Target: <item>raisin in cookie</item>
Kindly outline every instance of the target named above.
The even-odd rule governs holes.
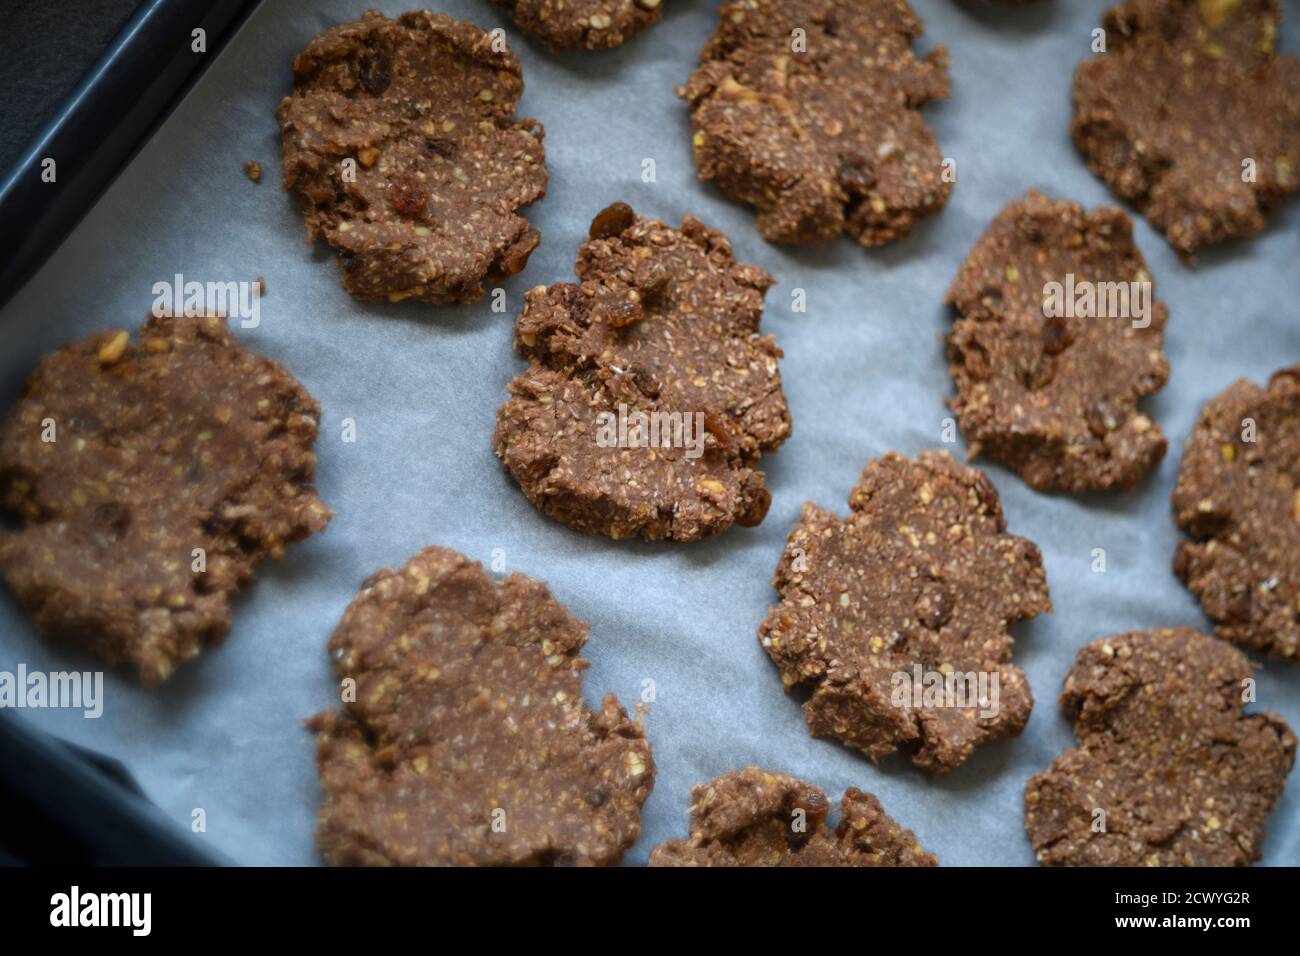
[[[318,819],[317,842],[324,859],[335,865],[606,865],[616,863],[639,834],[641,806],[652,789],[655,770],[640,722],[631,720],[611,693],[594,712],[583,703],[582,673],[588,663],[578,655],[588,628],[556,602],[544,584],[517,573],[498,583],[477,564],[446,548],[428,548],[416,554],[401,570],[384,569],[366,580],[329,642],[335,669],[345,688],[343,709],[313,717],[324,802]]]
[[[823,242],[845,231],[864,246],[878,246],[907,235],[917,220],[940,212],[952,191],[937,144],[918,109],[928,101],[948,95],[947,53],[940,47],[918,61],[910,48],[923,26],[905,0],[734,0],[723,5],[718,28],[700,54],[701,64],[679,91],[692,110],[694,156],[699,178],[714,181],[729,197],[757,208],[759,232],[770,241],[793,243]]]
[[[509,386],[510,397],[498,412],[494,450],[531,501],[548,515],[578,530],[625,537],[690,541],[714,535],[735,523],[750,527],[762,521],[771,500],[762,473],[753,469],[761,454],[775,450],[790,434],[790,418],[776,362],[782,356],[773,339],[759,334],[764,293],[774,280],[764,270],[735,261],[727,238],[687,215],[680,228],[637,216],[625,203],[615,203],[597,216],[574,266],[580,281],[530,289],[516,325],[516,347],[531,363]]]
[[[1066,680],[1060,704],[1073,720],[1078,746],[1062,754],[1048,770],[1028,780],[1026,791],[1026,828],[1039,860],[1046,865],[1119,866],[1241,866],[1259,858],[1266,820],[1280,796],[1295,757],[1296,737],[1276,715],[1242,713],[1244,687],[1252,668],[1243,654],[1229,645],[1185,627],[1115,635],[1085,646]]]
[[[541,236],[517,211],[543,197],[547,183],[540,123],[511,119],[523,86],[521,66],[514,55],[473,24],[430,13],[406,13],[393,21],[372,10],[359,20],[331,28],[312,41],[294,60],[294,90],[278,107],[283,143],[283,185],[301,199],[309,240],[323,238],[338,251],[344,288],[359,299],[396,301],[411,298],[433,303],[474,301],[483,294],[483,285],[521,271]]]
[[[29,377],[23,395],[0,427],[0,504],[23,521],[21,529],[0,533],[0,573],[44,636],[80,643],[108,664],[132,664],[145,685],[157,684],[206,646],[218,644],[230,630],[230,595],[251,581],[258,561],[282,555],[286,545],[323,529],[331,516],[313,487],[319,405],[283,367],[240,346],[221,317],[150,317],[133,345],[127,330],[104,332],[46,355]]]
[[[982,472],[958,464],[945,453],[924,453],[915,461],[892,453],[868,464],[850,498],[851,515],[843,519],[808,502],[790,536],[773,581],[782,598],[759,629],[760,644],[779,668],[785,690],[808,689],[805,717],[813,736],[836,738],[876,761],[901,748],[922,768],[943,773],[962,765],[982,742],[1019,735],[1033,706],[1026,674],[1011,663],[1010,624],[1051,609],[1040,550],[1027,540],[1008,534],[996,489]]]
[[[950,372],[958,392],[950,402],[971,445],[971,456],[983,454],[1012,468],[1034,489],[1071,492],[1131,488],[1162,459],[1167,443],[1155,421],[1138,410],[1139,400],[1164,386],[1170,371],[1161,349],[1168,310],[1154,298],[1154,284],[1132,236],[1132,223],[1122,211],[1109,206],[1086,212],[1076,203],[1053,200],[1031,190],[1023,200],[1008,203],[975,245],[946,296],[959,313],[948,341]]]

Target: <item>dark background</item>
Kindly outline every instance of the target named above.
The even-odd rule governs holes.
[[[88,71],[129,18],[139,0],[0,0],[0,171],[10,168],[40,129]]]

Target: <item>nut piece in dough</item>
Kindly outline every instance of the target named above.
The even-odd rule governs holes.
[[[1073,81],[1073,140],[1089,166],[1119,196],[1134,203],[1177,250],[1188,255],[1200,246],[1261,233],[1272,208],[1300,187],[1300,60],[1274,54],[1281,13],[1277,0],[1129,0],[1109,10],[1104,17],[1107,51],[1080,64]]]
[[[509,385],[510,397],[499,410],[493,448],[531,501],[548,515],[576,529],[621,538],[695,540],[715,535],[735,523],[750,527],[762,521],[771,500],[761,472],[753,469],[761,454],[776,450],[792,430],[777,363],[782,354],[772,337],[759,335],[763,295],[774,279],[762,269],[734,261],[729,240],[688,215],[679,228],[637,216],[625,203],[615,203],[597,216],[574,264],[580,282],[532,288],[516,324],[516,346],[530,366]]]
[[[916,220],[940,212],[952,191],[936,141],[919,113],[921,105],[948,94],[947,53],[941,46],[917,61],[910,46],[922,32],[921,21],[904,0],[735,0],[723,4],[718,28],[700,54],[701,64],[679,92],[692,109],[693,149],[699,179],[714,181],[729,197],[756,207],[758,232],[769,241],[789,243],[823,242],[845,231],[863,246],[877,246],[907,236]]]
[[[1133,239],[1130,217],[1110,206],[1087,212],[1076,203],[1053,200],[1031,190],[1023,200],[1007,204],[972,249],[946,297],[959,313],[948,341],[950,372],[958,391],[950,402],[971,445],[971,456],[983,454],[1010,467],[1035,489],[1072,492],[1131,488],[1163,458],[1167,441],[1153,420],[1138,410],[1138,401],[1165,385],[1170,369],[1161,350],[1168,309],[1154,297],[1153,280]]]
[[[369,578],[346,611],[329,644],[338,678],[356,682],[341,711],[320,713],[309,724],[317,732],[317,760],[325,796],[317,827],[318,848],[332,865],[607,865],[616,863],[639,835],[641,806],[652,789],[655,769],[640,722],[631,720],[611,693],[594,712],[583,703],[582,674],[588,663],[578,655],[588,629],[554,600],[545,584],[517,573],[498,583],[477,564],[446,548],[428,548],[417,553],[401,570],[384,569]]]
[[[751,767],[727,773],[708,784],[692,788],[690,839],[665,841],[652,852],[649,866],[717,867],[778,866],[886,866],[937,866],[937,859],[921,847],[914,834],[887,817],[877,798],[856,788],[849,788],[842,797],[840,822],[833,830],[826,823],[830,802],[821,789],[789,776]]]
[[[19,530],[0,532],[0,574],[45,637],[79,643],[110,665],[131,663],[145,686],[165,681],[177,664],[224,640],[231,623],[230,595],[253,580],[253,567],[264,558],[281,556],[286,545],[324,529],[331,515],[313,487],[320,406],[282,366],[239,345],[223,317],[149,317],[133,345],[126,330],[104,332],[61,348],[44,357],[28,378],[23,395],[0,427],[0,507],[23,520]]]
[[[1280,796],[1295,757],[1296,738],[1284,722],[1274,715],[1242,713],[1244,685],[1252,670],[1246,657],[1228,644],[1185,627],[1115,635],[1084,646],[1066,680],[1060,706],[1072,717],[1078,746],[1063,753],[1048,770],[1031,778],[1026,785],[1026,828],[1039,860],[1046,865],[1119,866],[1243,866],[1259,858],[1266,820]]]
[[[543,40],[552,51],[592,50],[609,49],[623,44],[660,19],[663,0],[495,0],[499,5],[509,10],[519,27]]]
[[[1008,534],[998,496],[988,477],[939,451],[911,459],[892,453],[868,464],[850,498],[851,515],[843,519],[808,502],[790,535],[773,583],[782,596],[758,631],[761,645],[778,667],[787,692],[802,686],[812,692],[803,709],[812,735],[838,739],[876,761],[902,748],[919,767],[942,773],[962,765],[983,742],[1018,735],[1028,718],[1033,700],[1025,674],[1012,664],[1009,625],[1051,609],[1039,548],[1025,539]]]
[[[1216,634],[1225,640],[1294,663],[1300,662],[1300,366],[1275,372],[1266,389],[1246,380],[1237,381],[1203,408],[1186,445],[1172,501],[1177,524],[1195,540],[1182,542],[1175,555],[1175,572],[1199,598],[1206,614],[1216,623]]]
[[[483,295],[483,283],[498,281],[521,270],[541,237],[516,211],[543,197],[547,184],[540,123],[511,118],[523,87],[521,65],[509,50],[494,50],[491,36],[470,23],[431,13],[407,13],[392,21],[371,10],[359,20],[331,28],[312,41],[294,60],[294,92],[280,103],[284,188],[300,195],[309,242],[322,237],[338,251],[344,288],[359,299],[398,301],[410,298],[432,303],[471,302]]]

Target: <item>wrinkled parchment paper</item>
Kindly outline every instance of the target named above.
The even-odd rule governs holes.
[[[939,447],[951,389],[941,339],[951,321],[942,296],[971,245],[1004,203],[1032,187],[1091,206],[1112,201],[1068,140],[1069,82],[1106,4],[1056,0],[995,10],[948,0],[912,0],[928,29],[919,47],[949,46],[953,96],[924,112],[959,174],[950,205],[906,240],[871,252],[843,240],[813,249],[776,248],[757,236],[751,212],[694,179],[686,105],[674,96],[716,20],[716,2],[670,0],[664,21],[615,52],[555,57],[485,0],[446,0],[440,8],[489,28],[503,26],[526,71],[521,113],[544,121],[550,193],[528,213],[544,238],[525,271],[505,284],[508,307],[361,304],[342,292],[328,251],[306,245],[296,201],[280,191],[276,103],[290,89],[292,56],[324,27],[361,15],[365,0],[265,2],[58,252],[4,311],[0,380],[7,403],[42,352],[101,328],[138,326],[152,303],[151,284],[179,274],[202,281],[267,279],[260,327],[239,333],[250,346],[284,363],[323,404],[318,491],[337,513],[328,530],[260,568],[257,584],[238,597],[230,639],[147,692],[125,671],[107,674],[102,719],[67,711],[21,711],[35,725],[123,760],[166,814],[188,831],[195,808],[205,810],[207,831],[193,837],[232,862],[311,865],[318,787],[306,717],[337,702],[325,641],[365,575],[431,544],[447,545],[487,564],[501,548],[507,570],[538,576],[589,626],[587,702],[613,690],[630,709],[651,679],[656,693],[646,723],[659,773],[630,862],[641,863],[659,840],[686,834],[689,787],[750,763],[799,775],[838,797],[851,784],[869,790],[945,864],[1033,864],[1023,825],[1023,783],[1074,741],[1055,699],[1079,647],[1118,630],[1209,623],[1169,569],[1178,539],[1168,500],[1184,440],[1200,405],[1238,376],[1264,380],[1275,367],[1300,361],[1300,204],[1285,206],[1262,237],[1205,252],[1191,268],[1139,216],[1135,233],[1171,313],[1166,342],[1173,378],[1147,406],[1170,438],[1171,452],[1153,477],[1132,494],[1067,497],[1034,493],[1009,471],[989,465],[1013,532],[1034,539],[1044,552],[1055,613],[1017,627],[1016,661],[1027,671],[1037,702],[1022,738],[983,747],[960,771],[935,780],[897,756],[878,767],[835,742],[813,740],[756,639],[785,539],[805,499],[846,513],[846,496],[870,457]],[[540,515],[499,467],[489,441],[506,382],[524,366],[511,349],[513,319],[531,285],[570,279],[575,250],[595,212],[615,199],[674,224],[690,212],[731,237],[738,257],[775,273],[763,326],[778,337],[795,434],[764,463],[774,503],[764,524],[694,545],[651,545],[582,536]],[[0,600],[0,669],[92,669],[90,657],[39,641],[7,592]],[[1270,824],[1263,862],[1300,864],[1300,779],[1293,779]],[[1266,662],[1257,669],[1259,702],[1300,729],[1300,668]],[[1291,7],[1281,48],[1300,50],[1300,18]],[[260,186],[244,177],[245,159],[263,163]],[[792,290],[807,290],[807,312],[792,312]],[[1107,572],[1090,570],[1096,547],[1107,549]],[[341,441],[343,419],[356,420],[356,443]],[[643,182],[644,159],[654,159],[657,182]]]

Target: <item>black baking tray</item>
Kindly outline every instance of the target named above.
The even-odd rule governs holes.
[[[70,232],[212,60],[258,2],[252,0],[144,0],[83,79],[29,144],[14,166],[0,175],[0,306],[4,305]],[[57,161],[57,182],[42,182],[42,161],[49,156]],[[206,53],[193,53],[191,37],[196,29],[205,30]]]
[[[148,0],[140,4],[88,73],[0,179],[0,306],[7,302],[75,227],[257,5],[257,0]],[[120,763],[46,735],[6,711],[0,709],[0,865],[199,865],[225,862],[192,845],[181,830],[152,805]],[[49,156],[57,161],[56,183],[42,182],[42,161]],[[205,53],[191,49],[196,29],[204,30]]]

